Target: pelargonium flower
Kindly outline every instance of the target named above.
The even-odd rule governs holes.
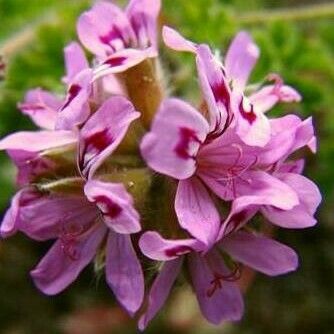
[[[161,237],[157,232],[150,231],[143,234],[139,243],[142,252],[150,258],[164,263],[153,282],[147,298],[147,306],[139,321],[139,329],[144,330],[148,324],[164,304],[176,279],[183,267],[186,272],[197,298],[202,313],[207,320],[216,325],[224,320],[237,321],[242,317],[244,307],[242,297],[236,281],[240,278],[240,266],[237,262],[232,266],[225,261],[222,252],[229,256],[236,261],[246,265],[266,275],[273,276],[284,274],[295,270],[298,265],[298,258],[296,253],[290,248],[278,242],[257,234],[241,231],[237,231],[221,240],[209,251],[201,241],[193,239],[168,240]]]
[[[133,248],[129,234],[140,231],[139,215],[133,205],[133,199],[122,183],[109,183],[91,179],[95,171],[120,143],[132,121],[140,116],[125,98],[119,96],[108,99],[83,126],[79,134],[79,143],[82,148],[79,159],[80,172],[90,178],[86,181],[79,176],[55,181],[53,187],[49,184],[38,187],[30,186],[19,191],[12,201],[11,207],[6,214],[0,230],[3,237],[7,237],[19,231],[36,240],[58,239],[48,253],[31,273],[37,287],[47,294],[55,294],[60,292],[76,279],[79,274],[94,258],[100,249],[106,247],[106,271],[108,283],[118,299],[131,315],[140,307],[142,301],[144,288],[143,276],[140,264]],[[58,185],[70,189],[70,194],[47,191]],[[7,137],[2,142],[1,148],[8,148],[11,143],[11,138]],[[42,144],[46,142],[41,134],[38,142]],[[54,134],[64,133],[59,130],[50,132]]]
[[[270,75],[269,78],[275,81],[275,85],[267,85],[255,92],[247,98],[244,93],[249,76],[259,56],[259,49],[248,34],[244,32],[239,32],[232,42],[228,50],[223,65],[218,58],[214,56],[207,45],[203,44],[197,45],[187,40],[174,30],[168,27],[164,27],[163,34],[165,44],[174,50],[191,52],[196,54],[196,60],[199,79],[203,94],[210,116],[210,130],[219,133],[231,125],[236,127],[236,132],[247,145],[264,146],[270,139],[270,124],[264,113],[270,109],[278,102],[298,102],[302,99],[297,91],[291,87],[283,84],[282,79],[277,75]]]
[[[157,20],[160,9],[160,0],[131,0],[127,7],[124,11],[117,6],[111,3],[103,1],[98,2],[88,11],[82,14],[78,21],[77,27],[79,39],[85,47],[98,57],[99,63],[103,64],[107,68],[109,73],[118,73],[123,71],[138,64],[147,58],[157,57],[158,53],[157,48]]]
[[[84,194],[62,194],[41,192],[33,187],[25,188],[18,193],[13,199],[11,207],[7,213],[1,226],[1,233],[3,237],[11,235],[17,231],[22,232],[34,240],[41,241],[56,239],[55,243],[35,268],[31,271],[31,275],[37,287],[44,293],[48,295],[53,295],[62,291],[75,281],[82,270],[101,252],[106,257],[106,278],[110,287],[119,301],[131,315],[141,306],[144,290],[144,284],[142,270],[131,242],[130,234],[138,232],[140,228],[138,212],[133,208],[133,200],[122,184],[113,184],[92,180],[87,182],[84,188]]]
[[[269,143],[263,147],[250,146],[243,143],[235,132],[235,128],[228,128],[216,138],[211,139],[210,124],[198,111],[188,104],[178,99],[168,99],[163,102],[152,124],[151,130],[144,138],[141,144],[141,152],[148,165],[157,172],[170,176],[179,180],[175,201],[175,209],[181,226],[197,239],[207,244],[212,243],[216,239],[220,224],[220,217],[208,189],[220,198],[226,201],[234,200],[240,196],[251,195],[255,204],[272,206],[280,210],[290,210],[299,204],[298,194],[284,178],[277,177],[277,173],[272,173],[272,168],[291,153],[314,140],[313,126],[310,119],[303,122],[296,116],[288,116],[270,121],[272,134]],[[304,226],[302,221],[299,226]],[[313,190],[317,191],[314,185]]]

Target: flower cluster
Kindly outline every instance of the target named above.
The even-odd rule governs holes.
[[[247,86],[249,76],[259,56],[259,49],[247,32],[240,32],[234,39],[222,61],[207,45],[190,42],[170,27],[163,27],[162,35],[165,46],[178,52],[190,52],[195,58],[202,102],[198,108],[180,99],[166,96],[158,56],[158,20],[160,0],[131,0],[124,11],[110,2],[98,2],[78,19],[77,29],[80,42],[95,56],[90,64],[80,44],[73,42],[65,48],[66,76],[62,79],[67,93],[60,97],[39,88],[29,91],[18,108],[41,129],[31,132],[18,132],[1,139],[0,150],[6,150],[18,170],[17,183],[20,189],[14,197],[1,225],[1,237],[8,237],[19,231],[36,241],[55,240],[52,247],[31,273],[35,285],[47,295],[58,294],[69,286],[89,263],[94,262],[96,271],[104,269],[107,282],[119,302],[131,316],[139,315],[139,327],[142,331],[162,307],[181,271],[194,290],[202,313],[209,322],[217,324],[224,320],[240,320],[243,312],[243,299],[238,285],[243,265],[270,276],[280,275],[295,270],[298,265],[297,255],[292,249],[262,234],[258,224],[251,224],[262,216],[270,223],[285,228],[306,228],[317,224],[314,215],[322,197],[314,183],[301,175],[305,162],[301,159],[290,159],[291,155],[305,147],[316,152],[316,141],[311,118],[302,121],[296,114],[271,119],[265,114],[278,103],[300,102],[301,98],[297,91],[284,83],[277,74],[269,74],[262,84]],[[150,265],[151,271],[142,270]]]

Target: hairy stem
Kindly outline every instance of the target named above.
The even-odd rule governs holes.
[[[297,8],[288,8],[273,10],[267,10],[242,14],[237,16],[237,20],[242,24],[250,25],[255,24],[259,24],[282,20],[283,21],[297,21],[317,19],[334,17],[334,3],[323,3],[325,4],[310,5]]]

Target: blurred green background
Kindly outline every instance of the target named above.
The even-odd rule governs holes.
[[[287,82],[297,88],[303,96],[303,103],[299,106],[282,106],[275,109],[272,115],[282,115],[287,112],[293,112],[305,117],[313,115],[319,141],[319,152],[315,157],[308,153],[306,174],[320,186],[324,201],[318,213],[319,224],[316,228],[300,231],[276,231],[276,238],[297,249],[302,263],[298,272],[287,276],[274,279],[258,275],[246,294],[246,314],[241,322],[234,325],[226,324],[218,328],[210,327],[202,321],[191,293],[185,288],[176,289],[171,302],[146,333],[196,333],[261,334],[334,333],[334,193],[334,2],[325,2],[323,7],[322,1],[290,0],[273,1],[257,0],[163,0],[162,22],[175,27],[188,37],[196,41],[208,42],[211,46],[224,52],[233,35],[242,28],[251,32],[261,49],[261,58],[252,77],[252,82],[261,81],[268,72],[279,72]],[[0,241],[0,333],[12,334],[29,333],[63,333],[76,334],[135,333],[135,323],[116,307],[111,293],[106,287],[103,278],[95,278],[90,267],[72,287],[57,297],[45,297],[34,288],[28,273],[50,244],[36,244],[19,235],[9,240]],[[76,38],[75,31],[75,21],[81,11],[90,6],[89,0],[0,0],[0,55],[3,51],[6,56],[6,80],[0,82],[0,137],[20,129],[33,129],[33,124],[16,110],[16,103],[22,100],[25,90],[36,86],[64,93],[60,79],[64,73],[62,50],[66,43]],[[174,94],[185,96],[194,101],[197,97],[197,86],[192,58],[163,49],[161,54],[168,81]],[[5,154],[0,154],[0,212],[4,212],[14,191],[14,170]]]

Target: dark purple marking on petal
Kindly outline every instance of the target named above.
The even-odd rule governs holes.
[[[181,256],[188,253],[193,251],[193,249],[189,246],[183,245],[181,245],[179,246],[165,250],[165,252],[166,256],[171,257]]]
[[[191,142],[195,142],[201,144],[201,142],[198,138],[195,131],[191,129],[185,127],[181,127],[179,133],[180,138],[179,141],[174,150],[179,157],[186,160],[186,159],[193,158],[191,159],[195,158],[189,154],[189,150]]]
[[[245,119],[251,124],[253,124],[257,117],[255,113],[254,112],[254,108],[253,104],[250,104],[250,110],[245,110],[244,105],[244,99],[242,99],[239,105],[239,109],[241,116]]]
[[[99,152],[103,151],[103,150],[113,142],[113,138],[109,135],[108,130],[109,129],[104,129],[100,131],[93,134],[89,137],[85,139],[86,149],[94,148]]]
[[[121,33],[117,26],[112,26],[109,32],[106,34],[102,36],[99,36],[99,39],[102,43],[112,47],[111,42],[116,39],[119,39],[123,41],[123,38]]]
[[[109,198],[105,196],[101,195],[102,196],[98,196],[94,199],[97,204],[102,205],[102,209],[100,206],[100,211],[102,212],[103,216],[105,216],[112,219],[116,218],[121,214],[122,210],[122,208],[116,203]]]
[[[114,67],[123,65],[127,59],[127,57],[121,56],[117,57],[112,57],[108,59],[103,63],[110,66],[110,67]]]
[[[138,15],[132,16],[130,22],[133,29],[136,35],[139,45],[142,41],[142,43],[141,47],[147,47],[151,45],[150,41],[148,37],[148,26],[146,17],[144,13],[139,13]],[[141,40],[143,39],[143,35],[142,31],[145,31],[145,41]]]
[[[113,143],[114,139],[110,135],[107,128],[94,133],[88,137],[83,139],[83,148],[80,150],[79,167],[82,172],[86,166],[100,153],[110,145]]]
[[[41,104],[35,103],[21,103],[17,106],[23,111],[30,111],[35,112],[46,109],[45,108],[45,106]]]
[[[230,105],[230,93],[224,81],[222,80],[220,83],[216,84],[211,87],[214,97],[217,103],[220,102],[225,106],[227,110],[229,109]]]
[[[73,100],[79,93],[81,91],[82,87],[77,84],[72,84],[69,89],[68,91],[68,95],[67,99],[65,103],[61,109],[61,111],[65,109]]]
[[[247,217],[247,211],[245,210],[235,214],[232,216],[227,224],[225,231],[225,236],[226,236],[232,233],[237,230],[241,223],[245,222],[244,221]]]

